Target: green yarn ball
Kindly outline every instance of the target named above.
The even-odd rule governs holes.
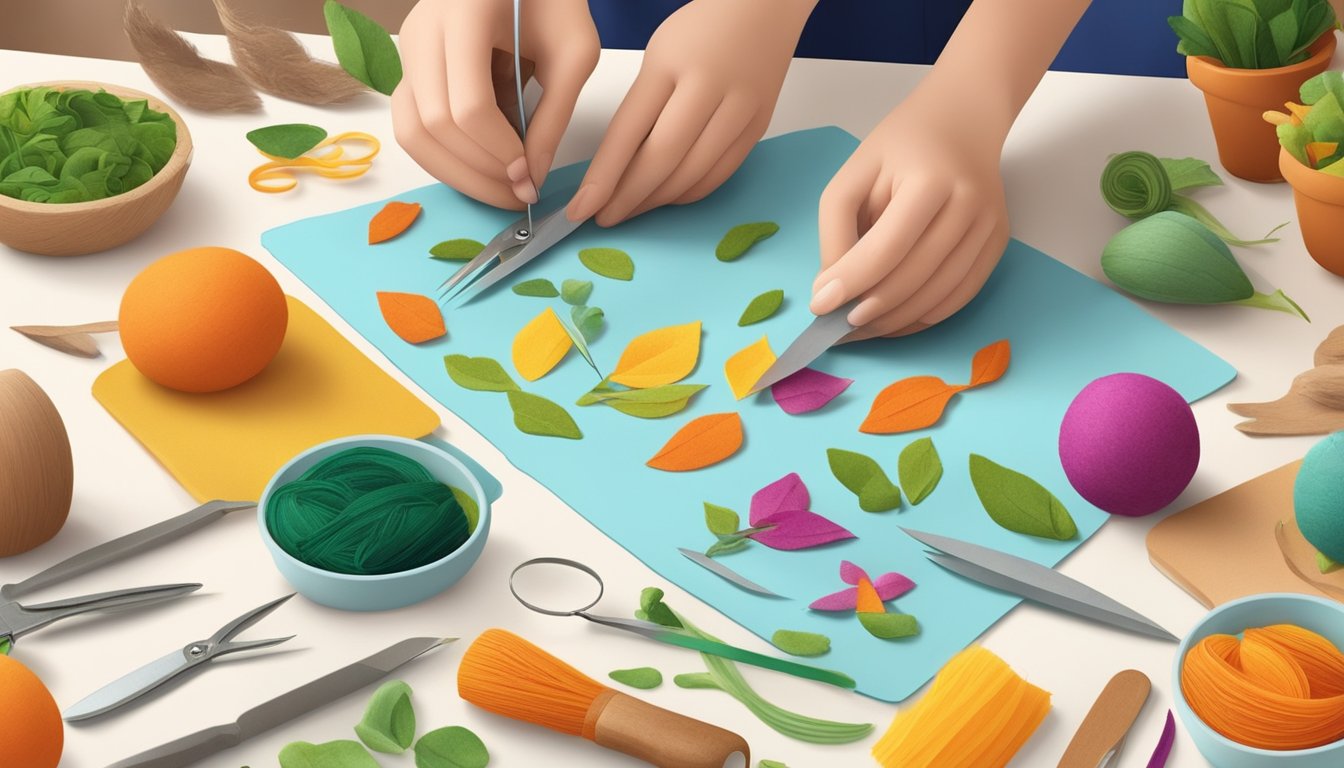
[[[1344,561],[1344,432],[1336,432],[1323,439],[1308,452],[1302,463],[1294,488],[1294,507],[1297,524],[1306,539],[1324,555],[1336,562]]]

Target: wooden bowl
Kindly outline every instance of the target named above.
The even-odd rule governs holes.
[[[130,191],[104,199],[78,203],[33,203],[0,195],[0,242],[15,249],[41,255],[58,256],[81,255],[103,251],[123,244],[142,234],[158,219],[174,200],[181,186],[190,163],[193,145],[186,124],[178,113],[157,97],[129,88],[105,83],[78,81],[59,81],[26,85],[13,89],[45,86],[60,89],[84,88],[95,91],[102,89],[125,100],[145,99],[151,108],[169,115],[177,126],[177,144],[167,163],[149,181]]]

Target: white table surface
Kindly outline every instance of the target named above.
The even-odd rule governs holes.
[[[505,578],[515,564],[534,555],[564,555],[598,566],[611,585],[603,610],[627,616],[641,586],[661,584],[672,604],[729,641],[764,651],[770,646],[654,574],[509,463],[506,457],[402,375],[258,245],[261,231],[295,220],[389,196],[432,180],[395,145],[385,98],[372,94],[345,109],[320,109],[266,97],[264,115],[218,116],[183,110],[197,147],[193,164],[176,204],[147,235],[117,250],[83,258],[43,258],[0,248],[0,324],[66,324],[115,318],[122,288],[144,265],[169,252],[197,245],[234,246],[272,267],[285,289],[319,309],[363,350],[442,414],[442,435],[476,456],[505,486],[485,553],[471,574],[451,591],[412,608],[381,614],[342,613],[297,598],[248,633],[250,637],[298,634],[277,653],[233,657],[163,694],[98,722],[67,727],[63,768],[93,768],[208,725],[232,720],[243,709],[410,635],[456,635],[465,639],[396,673],[413,686],[421,730],[457,723],[473,728],[488,744],[496,766],[553,765],[618,766],[632,762],[587,743],[481,712],[456,697],[454,670],[467,641],[489,626],[519,632],[597,678],[617,667],[656,665],[670,680],[646,699],[736,731],[752,743],[753,755],[799,766],[867,765],[873,738],[841,748],[798,743],[769,730],[725,694],[676,689],[671,674],[702,668],[695,656],[575,622],[529,614],[509,597]],[[1101,246],[1124,222],[1104,205],[1097,192],[1099,173],[1110,153],[1137,148],[1163,155],[1217,158],[1200,94],[1183,80],[1051,72],[1024,110],[1003,159],[1015,236],[1098,279]],[[254,518],[244,513],[150,553],[49,589],[40,598],[169,581],[203,581],[199,595],[147,610],[67,621],[22,641],[17,656],[41,676],[64,707],[105,682],[187,641],[210,634],[225,621],[288,590],[259,543]],[[1148,306],[1149,311],[1222,356],[1241,372],[1236,382],[1194,407],[1202,433],[1203,465],[1176,510],[1303,455],[1312,438],[1253,439],[1235,432],[1227,402],[1276,399],[1310,362],[1315,345],[1344,319],[1343,284],[1309,260],[1294,223],[1270,246],[1237,252],[1243,262],[1301,303],[1315,322],[1245,308]],[[16,581],[68,555],[192,507],[188,494],[89,395],[93,378],[121,354],[114,337],[102,336],[105,360],[70,358],[6,331],[0,333],[0,367],[24,369],[52,396],[70,431],[76,467],[75,503],[64,531],[37,551],[0,561],[0,582]],[[1155,689],[1118,762],[1120,768],[1144,767],[1171,702],[1172,645],[1115,632],[1028,605],[1017,608],[982,639],[1030,681],[1054,693],[1054,709],[1012,765],[1026,768],[1053,765],[1106,680],[1124,667],[1143,670]],[[922,66],[798,60],[787,78],[770,135],[832,123],[862,136],[925,72]],[[383,139],[383,151],[370,174],[349,184],[307,179],[295,193],[266,197],[249,189],[244,176],[258,157],[243,135],[254,127],[281,122],[311,122],[336,130],[365,130]],[[1149,565],[1143,540],[1157,517],[1113,520],[1060,569],[1128,603],[1179,634],[1191,628],[1205,609]],[[355,694],[200,764],[203,768],[274,767],[279,749],[289,741],[351,738],[368,691]],[[605,51],[558,155],[558,165],[587,158],[638,67],[639,52]],[[0,88],[42,80],[100,80],[158,92],[136,64],[0,50]],[[768,698],[808,714],[887,726],[897,707],[781,675],[746,671]],[[1199,192],[1199,199],[1240,234],[1254,236],[1294,216],[1289,188],[1229,179],[1228,187]],[[1206,766],[1180,728],[1172,767]],[[195,36],[205,53],[226,58],[223,39]],[[307,37],[308,48],[329,57],[326,38]],[[412,765],[408,757],[382,759],[384,766]]]

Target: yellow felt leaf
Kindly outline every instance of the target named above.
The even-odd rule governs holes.
[[[688,376],[695,367],[699,355],[701,332],[701,322],[695,322],[662,328],[638,336],[627,345],[609,379],[629,387],[642,389],[672,384]]]
[[[545,375],[559,363],[573,346],[573,341],[552,308],[548,307],[521,329],[515,337],[512,347],[512,360],[517,371],[525,380],[534,381]]]
[[[748,395],[755,384],[777,359],[771,348],[767,337],[763,336],[760,340],[730,356],[724,366],[725,375],[735,397],[739,400]]]
[[[1285,105],[1293,117],[1300,121],[1304,121],[1311,109],[1311,107],[1288,101]]]

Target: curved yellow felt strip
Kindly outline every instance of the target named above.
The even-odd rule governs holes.
[[[528,381],[535,381],[548,373],[561,361],[573,346],[573,341],[553,309],[548,307],[521,329],[515,337],[512,346],[512,360],[519,374]]]
[[[382,149],[377,137],[361,132],[345,132],[328,138],[300,157],[294,158],[284,158],[261,152],[269,161],[251,171],[248,178],[249,185],[255,190],[266,193],[279,193],[289,191],[298,185],[297,173],[307,172],[326,178],[344,179],[361,176],[371,168],[372,162]],[[346,157],[343,142],[363,143],[369,148],[363,156]]]

